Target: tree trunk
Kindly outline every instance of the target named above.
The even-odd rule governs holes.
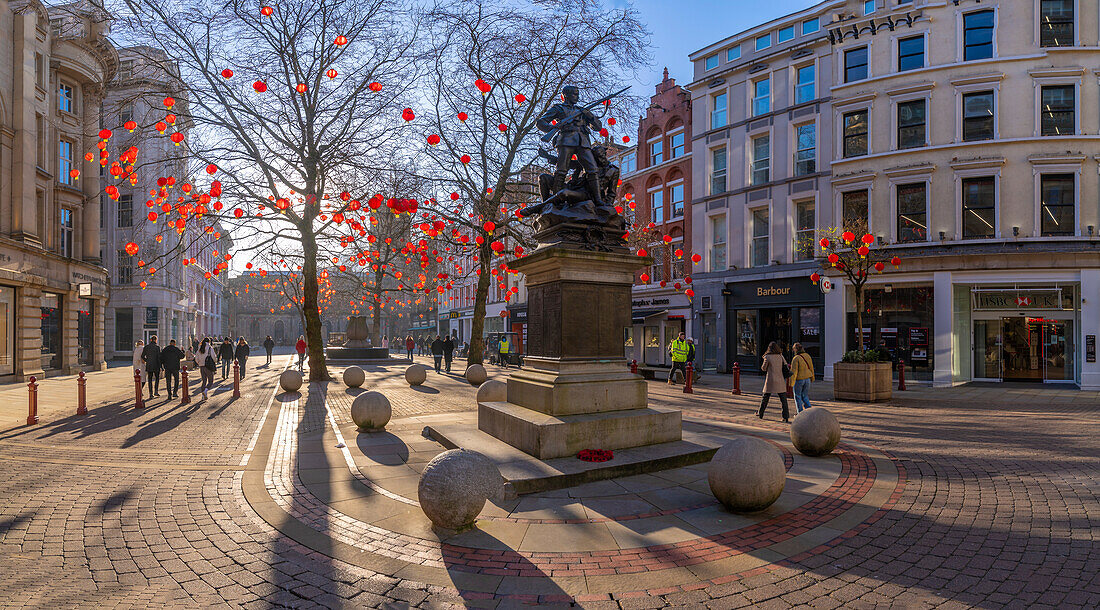
[[[307,344],[310,381],[323,381],[329,379],[326,365],[322,335],[322,327],[318,305],[317,248],[316,238],[311,229],[307,228],[301,232],[304,258],[302,273],[303,291],[302,311],[305,323],[306,340]]]
[[[854,285],[856,299],[857,337],[857,345],[860,352],[864,350],[862,317],[863,311],[863,301],[864,297],[863,292],[863,286],[859,284]]]
[[[382,313],[381,306],[380,292],[384,278],[383,272],[375,272],[375,287],[377,292],[372,293],[372,297],[374,308],[373,307],[371,338],[371,345],[377,348],[381,346],[380,338],[381,334]]]
[[[479,271],[474,310],[471,325],[471,334],[469,354],[467,360],[467,364],[482,364],[484,360],[484,324],[491,271],[491,262],[489,242],[487,238],[479,248]]]

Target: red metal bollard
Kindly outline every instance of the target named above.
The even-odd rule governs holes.
[[[734,362],[733,367],[733,388],[732,395],[741,395],[740,380],[740,368],[739,363]]]
[[[77,415],[83,415],[87,414],[86,397],[86,377],[85,372],[81,371],[78,375],[77,386],[78,384],[78,402]]]
[[[143,390],[140,369],[136,368],[134,370],[135,389],[136,395],[136,409],[144,409]]]
[[[239,361],[235,359],[233,361],[233,391],[232,398],[240,398],[240,378]]]
[[[899,379],[898,388],[899,391],[906,391],[905,374],[905,366],[903,361],[899,361],[898,366]]]
[[[692,388],[694,372],[692,363],[689,361],[686,365],[686,376],[685,386],[683,392],[690,394],[694,393]]]
[[[637,361],[636,359],[632,359],[630,365],[630,372],[637,375],[638,371]]]
[[[182,383],[182,392],[181,405],[190,404],[189,385],[186,365],[181,367]]]
[[[37,413],[38,398],[37,393],[38,389],[36,377],[32,376],[29,379],[28,387],[29,395],[29,402],[28,404],[29,412],[27,420],[27,425],[33,425],[38,424],[39,420]]]

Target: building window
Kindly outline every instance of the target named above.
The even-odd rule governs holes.
[[[58,147],[59,154],[58,177],[58,181],[63,184],[70,185],[74,182],[71,175],[73,156],[72,143],[61,140]]]
[[[1041,91],[1041,135],[1045,136],[1054,135],[1067,135],[1075,133],[1075,85],[1057,85],[1055,86],[1042,86]]]
[[[1075,178],[1073,174],[1042,174],[1041,179],[1041,211],[1041,232],[1043,236],[1070,236],[1076,234],[1075,221]]]
[[[652,281],[659,283],[668,279],[666,268],[667,253],[665,244],[659,242],[651,245],[649,249],[653,257],[653,264],[651,268],[651,275]]]
[[[133,226],[133,217],[132,194],[120,194],[118,201],[118,228],[128,228]]]
[[[771,37],[770,33],[756,37],[755,42],[755,47],[756,51],[760,51],[765,49],[771,46]]]
[[[814,257],[815,249],[815,232],[816,228],[815,207],[814,200],[798,202],[795,205],[795,247],[794,252],[795,260],[809,260]]]
[[[987,59],[993,58],[994,19],[994,10],[983,10],[966,14],[963,19],[964,23],[964,50],[963,57],[964,61]]]
[[[59,86],[58,106],[59,110],[66,112],[73,112],[73,104],[74,98],[73,87],[62,82]]]
[[[123,60],[119,62],[119,66],[116,78],[120,81],[128,80],[132,77],[134,64],[134,60]]]
[[[685,154],[685,133],[682,131],[671,136],[671,159],[679,158]]]
[[[752,240],[751,265],[756,267],[769,265],[769,211],[766,207],[752,210]]]
[[[777,34],[777,43],[782,43],[791,40],[795,37],[795,28],[793,25],[780,29]]]
[[[686,269],[683,257],[668,256],[671,279],[679,279],[684,277]],[[682,238],[680,240],[669,242],[666,252],[673,253],[677,250],[683,250],[683,243]]]
[[[898,185],[896,189],[897,203],[897,238],[899,243],[927,241],[927,216],[926,183],[922,183],[904,184]]]
[[[1074,46],[1074,0],[1040,0],[1040,47],[1048,47]]]
[[[119,250],[117,253],[117,270],[115,278],[116,283],[123,285],[128,285],[132,283],[133,279],[133,256],[129,254],[124,250]]]
[[[923,68],[924,64],[925,45],[923,35],[899,39],[898,44],[898,72]]]
[[[59,219],[61,256],[72,258],[74,255],[74,241],[74,227],[73,212],[71,209],[62,207]]]
[[[671,187],[670,192],[671,198],[670,202],[671,208],[671,213],[670,218],[676,218],[684,216],[684,185],[681,183]]]
[[[737,45],[727,50],[727,62],[733,61],[741,57],[741,50],[740,45]]]
[[[725,215],[711,217],[711,236],[712,234],[710,265],[710,271],[712,272],[725,270],[727,266],[727,227]]]
[[[897,128],[898,149],[921,147],[926,144],[926,99],[918,99],[897,104],[898,121]]]
[[[727,125],[727,93],[721,93],[713,96],[713,109],[711,115],[711,129],[716,129]]]
[[[863,9],[864,15],[868,15],[874,13],[876,9],[876,0],[865,0]]]
[[[752,176],[752,185],[758,185],[767,183],[770,179],[770,136],[765,135],[753,139],[753,145],[752,149],[753,153],[751,170]]]
[[[115,347],[116,351],[131,351],[134,349],[133,328],[133,308],[115,308],[115,327],[116,343]]]
[[[650,166],[662,163],[664,161],[663,144],[663,140],[658,140],[650,144]]]
[[[868,228],[869,208],[869,192],[866,190],[860,190],[842,193],[842,216],[843,228],[848,229],[864,229]]]
[[[991,238],[995,237],[996,205],[995,181],[993,177],[982,177],[980,178],[970,178],[962,180],[962,197],[963,239]]]
[[[134,104],[131,102],[127,102],[122,105],[120,112],[120,125],[132,120],[134,115]]]
[[[983,91],[966,94],[962,96],[963,112],[962,141],[976,141],[994,139],[994,91]]]
[[[843,115],[843,157],[849,158],[868,154],[868,109],[857,110]]]
[[[816,123],[808,123],[808,124],[797,126],[795,129],[796,151],[795,156],[795,170],[794,172],[796,176],[811,174],[816,171]]]
[[[753,82],[753,116],[758,116],[766,113],[770,111],[770,79],[766,78]]]
[[[717,54],[705,58],[704,65],[705,71],[708,71],[717,68],[719,64],[719,59]]]
[[[809,65],[797,68],[796,73],[795,103],[799,104],[811,101],[816,97],[815,84],[815,76],[816,68],[814,64]]]
[[[662,190],[658,190],[651,193],[651,199],[650,203],[651,205],[653,222],[656,224],[660,224],[664,222],[664,194]]]
[[[625,175],[636,171],[636,152],[630,152],[622,157],[622,166],[621,173]]]
[[[711,194],[713,195],[725,192],[727,183],[726,181],[727,169],[727,152],[725,147],[712,150]]]
[[[861,47],[856,49],[852,49],[845,52],[844,73],[844,80],[846,83],[866,79],[868,76],[868,51],[867,47]]]

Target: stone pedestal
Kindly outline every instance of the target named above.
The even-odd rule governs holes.
[[[635,270],[650,262],[625,251],[603,252],[553,246],[540,249],[510,265],[525,274],[528,290],[528,350],[522,369],[511,375],[507,383],[507,402],[479,402],[479,429],[542,460],[572,455],[583,449],[616,449],[681,440],[681,419],[679,410],[647,408],[646,382],[639,376],[629,373],[623,353],[624,329],[631,325],[630,299]]]

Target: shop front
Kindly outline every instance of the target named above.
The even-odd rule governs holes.
[[[671,366],[671,358],[666,347],[683,331],[690,337],[691,302],[685,294],[674,292],[670,293],[637,295],[632,300],[632,326],[624,331],[624,355],[627,360],[637,360],[640,365],[657,366]]]
[[[896,362],[905,362],[907,379],[914,381],[932,381],[936,354],[931,342],[935,334],[934,288],[931,282],[905,285],[890,284],[867,286],[864,292],[863,339],[864,349],[877,348],[887,351],[894,366],[894,377],[898,376]],[[855,350],[859,348],[856,334],[857,322],[853,289],[849,285],[847,303],[847,350]]]
[[[527,330],[528,312],[526,304],[507,307],[508,315],[507,320],[509,325],[505,332],[511,332],[518,339],[512,347],[515,353],[521,354],[525,353],[525,347],[527,343]]]
[[[776,341],[788,359],[793,355],[792,344],[800,343],[813,360],[818,373],[822,371],[821,347],[824,339],[823,322],[824,299],[820,289],[804,276],[799,277],[728,283],[725,290],[727,317],[727,340],[732,349],[728,355],[731,367],[735,361],[745,373],[759,373],[761,358],[771,341]]]
[[[1076,340],[1079,327],[1077,304],[1078,287],[1074,285],[1049,285],[1045,286],[974,286],[970,288],[970,311],[972,335],[972,379],[979,381],[1011,381],[1060,383],[1073,382],[1078,379],[1077,363],[1080,349]]]

